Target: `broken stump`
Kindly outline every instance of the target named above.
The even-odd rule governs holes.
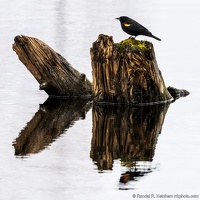
[[[146,104],[163,103],[168,102],[173,100],[173,98],[168,91],[166,87],[162,76],[157,64],[153,46],[153,44],[147,41],[141,41],[130,38],[121,42],[117,44],[113,41],[112,37],[104,35],[99,35],[98,39],[94,42],[92,47],[90,51],[91,55],[92,69],[93,84],[92,89],[93,99],[96,104]]]
[[[50,97],[63,98],[69,98],[94,99],[94,103],[99,104],[130,104],[145,105],[170,102],[180,97],[186,96],[190,93],[186,90],[172,89],[167,89],[159,69],[158,68],[152,43],[145,41],[141,41],[130,38],[119,43],[115,44],[112,37],[101,34],[93,45],[90,52],[91,56],[92,66],[93,84],[87,79],[85,74],[79,72],[71,66],[69,62],[45,43],[36,38],[25,36],[16,36],[14,40],[13,49],[16,53],[21,61],[32,74],[40,85],[40,89],[45,91]]]

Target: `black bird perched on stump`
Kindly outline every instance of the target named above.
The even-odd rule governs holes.
[[[130,18],[125,16],[121,16],[121,17],[115,19],[118,19],[120,21],[122,29],[123,29],[123,31],[130,35],[135,36],[135,37],[139,35],[142,35],[154,38],[155,39],[161,41],[161,39],[155,36],[146,28],[134,20]]]

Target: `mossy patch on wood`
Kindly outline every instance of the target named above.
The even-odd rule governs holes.
[[[129,48],[138,48],[145,51],[149,49],[148,47],[148,43],[147,41],[139,40],[134,39],[136,38],[130,37],[129,38],[124,40],[119,43],[116,44],[117,47],[119,51],[122,51],[128,47]]]

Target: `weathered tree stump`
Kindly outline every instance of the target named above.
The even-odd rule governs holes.
[[[100,35],[99,36],[96,42],[94,42],[90,52],[91,52],[92,67],[93,83],[92,93],[93,93],[94,102],[100,104],[108,103],[117,104],[144,104],[161,103],[174,100],[171,96],[166,87],[160,71],[158,68],[152,43],[145,41],[140,41],[130,38],[121,42],[122,43],[115,44],[111,36]]]
[[[92,85],[90,81],[86,78],[85,74],[80,73],[69,64],[67,60],[57,53],[51,48],[46,44],[40,40],[36,38],[25,36],[16,36],[14,40],[13,49],[16,53],[21,61],[27,68],[32,74],[39,83],[40,85],[40,89],[45,91],[49,96],[74,97],[91,97]]]
[[[158,68],[152,43],[145,41],[140,41],[130,38],[117,44],[114,43],[112,37],[103,35],[99,35],[97,41],[93,43],[93,47],[91,49],[91,54],[93,78],[93,86],[84,74],[80,73],[70,65],[68,61],[42,41],[36,38],[25,36],[16,36],[14,40],[13,49],[17,54],[19,58],[40,84],[40,89],[45,91],[50,97],[62,97],[73,98],[94,99],[94,103],[103,104],[135,104],[139,105],[161,103],[169,102],[183,96],[187,96],[189,92],[185,90],[180,90],[175,88],[169,87],[169,91],[166,87],[160,71]]]

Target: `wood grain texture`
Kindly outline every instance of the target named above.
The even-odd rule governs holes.
[[[153,47],[152,43],[145,41],[145,49],[138,46],[128,45],[130,44],[121,46],[114,43],[112,37],[103,35],[99,35],[98,39],[94,42],[90,52],[91,54],[92,67],[93,85],[92,90],[95,103],[102,104],[106,103],[117,104],[149,104],[170,101],[173,99],[166,87],[160,71],[157,64]]]
[[[16,53],[21,61],[33,75],[40,85],[40,89],[45,91],[49,96],[61,96],[68,97],[68,96],[72,97],[79,96],[77,97],[84,96],[91,96],[92,86],[91,82],[86,78],[85,74],[82,74],[72,67],[68,61],[46,44],[42,41],[36,38],[25,36],[16,36],[14,40],[13,49]]]

